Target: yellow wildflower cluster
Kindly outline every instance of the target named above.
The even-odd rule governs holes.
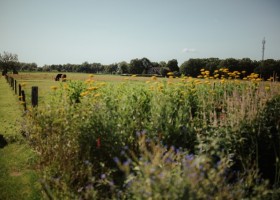
[[[260,75],[256,73],[252,73],[246,77],[245,78],[246,71],[244,70],[240,72],[238,71],[232,71],[232,72],[227,68],[220,68],[219,70],[215,70],[212,76],[211,75],[210,71],[203,69],[200,70],[200,75],[197,76],[197,78],[212,79],[219,79],[223,80],[220,82],[223,83],[225,82],[225,79],[232,79],[236,80],[240,79],[253,81],[254,82],[258,82],[263,80],[258,76]],[[271,77],[267,80],[270,81],[274,79]]]
[[[93,79],[94,75],[92,74],[90,75],[89,76],[89,80],[88,78],[85,82],[87,85],[86,91],[81,92],[80,95],[82,97],[87,97],[85,96],[92,97],[96,98],[100,96],[102,95],[100,93],[96,93],[96,91],[100,89],[102,87],[106,85],[106,83],[104,82],[100,82],[96,81]]]
[[[263,79],[259,78],[259,74],[253,73],[250,74],[250,75],[246,77],[247,79],[245,80],[258,81],[263,81],[261,80]]]

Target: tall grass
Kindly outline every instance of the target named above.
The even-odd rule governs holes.
[[[177,79],[170,78],[159,81],[153,76],[147,83],[126,81],[118,83],[107,83],[96,81],[94,77],[90,77],[86,82],[70,81],[61,85],[59,89],[54,88],[50,102],[32,110],[28,114],[28,119],[23,128],[31,144],[38,153],[44,178],[42,182],[47,194],[59,198],[80,198],[161,199],[166,197],[176,199],[185,198],[194,199],[207,197],[212,198],[262,198],[272,194],[272,186],[278,187],[279,173],[279,167],[278,162],[280,150],[274,141],[279,139],[279,84],[272,82],[257,82],[216,80],[212,81],[187,78]],[[272,162],[274,167],[272,174],[265,174],[266,167],[260,164],[267,161]],[[273,156],[267,160],[259,151],[274,150]],[[268,143],[271,147],[259,147],[263,143]],[[193,157],[189,162],[185,156]],[[271,127],[272,132],[266,128]],[[273,133],[273,137],[268,136]]]

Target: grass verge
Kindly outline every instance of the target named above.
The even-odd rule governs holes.
[[[35,155],[30,148],[25,142],[20,134],[19,129],[19,123],[21,119],[22,113],[22,107],[18,104],[17,97],[13,93],[13,92],[2,76],[0,79],[0,134],[2,134],[9,144],[3,148],[0,148],[0,199],[3,200],[10,199],[8,200],[25,199],[41,199],[40,190],[40,186],[38,180],[38,176],[34,168]]]

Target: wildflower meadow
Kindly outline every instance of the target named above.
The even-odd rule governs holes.
[[[280,153],[280,90],[279,83],[274,81],[272,77],[265,81],[257,74],[245,75],[245,72],[232,71],[222,68],[211,73],[203,68],[197,79],[184,76],[176,77],[170,72],[167,78],[152,77],[140,79],[136,75],[121,77],[119,81],[100,81],[98,75],[89,75],[86,80],[68,80],[50,88],[47,100],[26,112],[21,130],[36,153],[41,178],[40,182],[46,198],[55,199],[274,199],[279,199],[280,165],[279,161]]]

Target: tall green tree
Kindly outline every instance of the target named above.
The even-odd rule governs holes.
[[[119,63],[118,64],[117,73],[120,74],[124,74],[128,73],[129,66],[127,62],[123,61]]]
[[[171,72],[176,72],[174,71],[179,72],[178,61],[175,59],[171,59],[173,60],[168,61],[166,65],[166,67],[170,69]]]
[[[261,62],[260,62],[259,66],[255,68],[254,72],[260,74],[261,78],[268,79],[269,77],[273,77],[277,80],[280,73],[280,62],[272,59],[268,59]]]
[[[221,60],[218,68],[228,68],[230,72],[231,71],[240,71],[240,68],[238,67],[239,65],[239,61],[237,59],[233,58],[228,58],[224,60]]]
[[[189,60],[184,62],[180,67],[180,72],[185,75],[195,77],[199,75],[200,73],[200,69],[204,68],[205,67],[205,63],[204,59],[189,59]]]
[[[145,72],[145,66],[143,64],[142,60],[136,59],[132,59],[130,62],[129,66],[128,71],[130,74],[143,74],[141,73]]]
[[[2,75],[8,74],[7,73],[7,72],[12,70],[14,74],[17,73],[18,73],[19,64],[18,60],[18,56],[17,54],[13,54],[8,52],[3,51],[5,52],[2,54],[0,54],[0,68],[2,71]]]

